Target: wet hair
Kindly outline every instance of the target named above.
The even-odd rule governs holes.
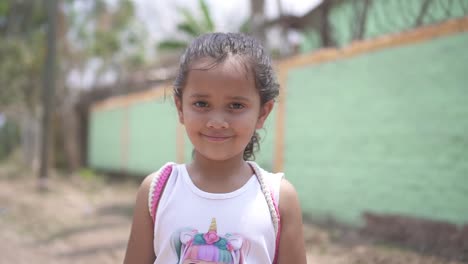
[[[201,59],[212,59],[213,62],[203,68],[196,68],[196,70],[209,70],[226,61],[228,58],[237,60],[243,64],[247,72],[253,74],[256,88],[259,93],[261,106],[267,102],[276,98],[279,93],[279,86],[272,65],[271,59],[259,41],[252,37],[241,33],[208,33],[200,36],[192,41],[181,57],[179,68],[174,84],[174,95],[181,99],[189,71],[194,70],[193,65]],[[243,154],[244,160],[255,159],[254,152],[258,150],[260,138],[257,132],[255,131]]]

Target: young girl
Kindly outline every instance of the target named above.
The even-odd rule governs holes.
[[[269,263],[296,264],[306,263],[301,211],[295,189],[281,174],[267,173],[251,160],[259,141],[256,130],[262,128],[274,105],[274,100],[279,92],[279,86],[274,75],[270,59],[260,44],[253,38],[242,34],[226,33],[213,33],[200,36],[191,43],[181,58],[180,67],[174,86],[174,98],[179,120],[184,126],[194,148],[192,161],[187,164],[168,163],[162,169],[146,178],[138,191],[132,227],[124,263],[130,264],[141,263],[232,263],[265,264]]]

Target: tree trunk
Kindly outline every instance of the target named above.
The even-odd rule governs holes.
[[[333,37],[332,28],[329,18],[330,12],[332,8],[332,1],[326,1],[324,0],[322,4],[322,5],[319,6],[320,10],[320,18],[321,16],[320,23],[320,30],[319,28],[322,44],[322,46],[325,47],[335,46],[336,44]]]
[[[49,148],[50,140],[49,142],[50,132],[50,119],[54,101],[55,75],[56,45],[56,28],[57,8],[57,4],[56,0],[48,0],[47,5],[48,24],[47,33],[47,50],[45,63],[44,84],[44,90],[42,95],[43,99],[43,110],[44,108],[43,116],[41,148],[41,153],[40,157],[41,159],[38,186],[41,191],[48,188],[47,183],[49,164]]]
[[[39,152],[41,134],[40,123],[40,119],[33,114],[27,113],[22,117],[21,124],[21,148],[23,156],[23,160],[28,168],[32,169],[33,173],[36,174],[39,168]]]
[[[364,37],[366,29],[368,13],[370,7],[373,1],[369,0],[365,0],[357,1],[355,0],[354,5],[356,5],[356,18],[358,22],[354,30],[353,35],[353,40],[362,40]]]
[[[80,134],[77,113],[74,111],[76,103],[76,94],[68,88],[65,82],[65,76],[68,76],[69,72],[76,67],[76,61],[70,49],[70,43],[69,43],[66,35],[68,31],[68,22],[64,11],[65,7],[62,2],[62,4],[59,9],[58,16],[58,38],[60,45],[61,60],[62,64],[60,65],[61,73],[57,81],[58,82],[56,95],[58,99],[59,103],[58,107],[60,112],[58,114],[59,124],[59,131],[62,141],[60,153],[63,153],[66,166],[69,172],[73,172],[80,168],[81,164],[81,149],[78,139]]]
[[[283,24],[279,24],[280,28],[280,36],[283,40],[283,41],[280,47],[280,55],[283,56],[287,56],[293,53],[293,47],[291,47],[291,43],[290,43],[288,38],[289,36],[289,28]],[[283,17],[284,13],[282,5],[281,0],[277,0],[277,5],[279,13],[279,17]]]
[[[433,1],[434,0],[424,0],[424,2],[422,3],[420,11],[416,20],[414,24],[414,27],[418,27],[422,25],[423,20],[425,16],[426,15],[430,5]]]
[[[64,150],[66,157],[67,166],[69,171],[71,172],[75,171],[80,168],[81,160],[80,162],[81,154],[80,147],[78,143],[79,127],[77,114],[74,110],[74,103],[70,103],[68,104],[64,104],[62,108],[61,115],[62,130],[63,135],[62,135],[64,146]]]
[[[264,44],[265,44],[266,38],[265,28],[263,26],[266,20],[264,12],[265,1],[263,0],[250,0],[250,6],[251,10],[250,15],[251,29],[252,35],[256,37],[258,39]]]

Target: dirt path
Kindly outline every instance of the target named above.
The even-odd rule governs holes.
[[[133,181],[120,181],[109,184],[98,178],[85,179],[76,175],[67,177],[50,177],[50,191],[43,193],[36,191],[34,177],[23,172],[19,174],[0,165],[0,242],[0,263],[27,264],[31,263],[42,264],[68,263],[72,264],[85,263],[122,263],[131,223],[132,208],[138,184]],[[407,263],[422,264],[460,264],[457,262],[449,262],[433,257],[421,256],[417,254],[399,249],[369,245],[342,246],[331,241],[329,233],[312,226],[304,226],[308,250],[308,263],[333,264],[364,264],[368,263],[399,264]]]

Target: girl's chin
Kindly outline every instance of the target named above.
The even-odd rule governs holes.
[[[218,162],[226,161],[239,158],[243,158],[243,152],[241,153],[229,153],[209,152],[196,152],[195,155],[200,155],[205,159]]]

